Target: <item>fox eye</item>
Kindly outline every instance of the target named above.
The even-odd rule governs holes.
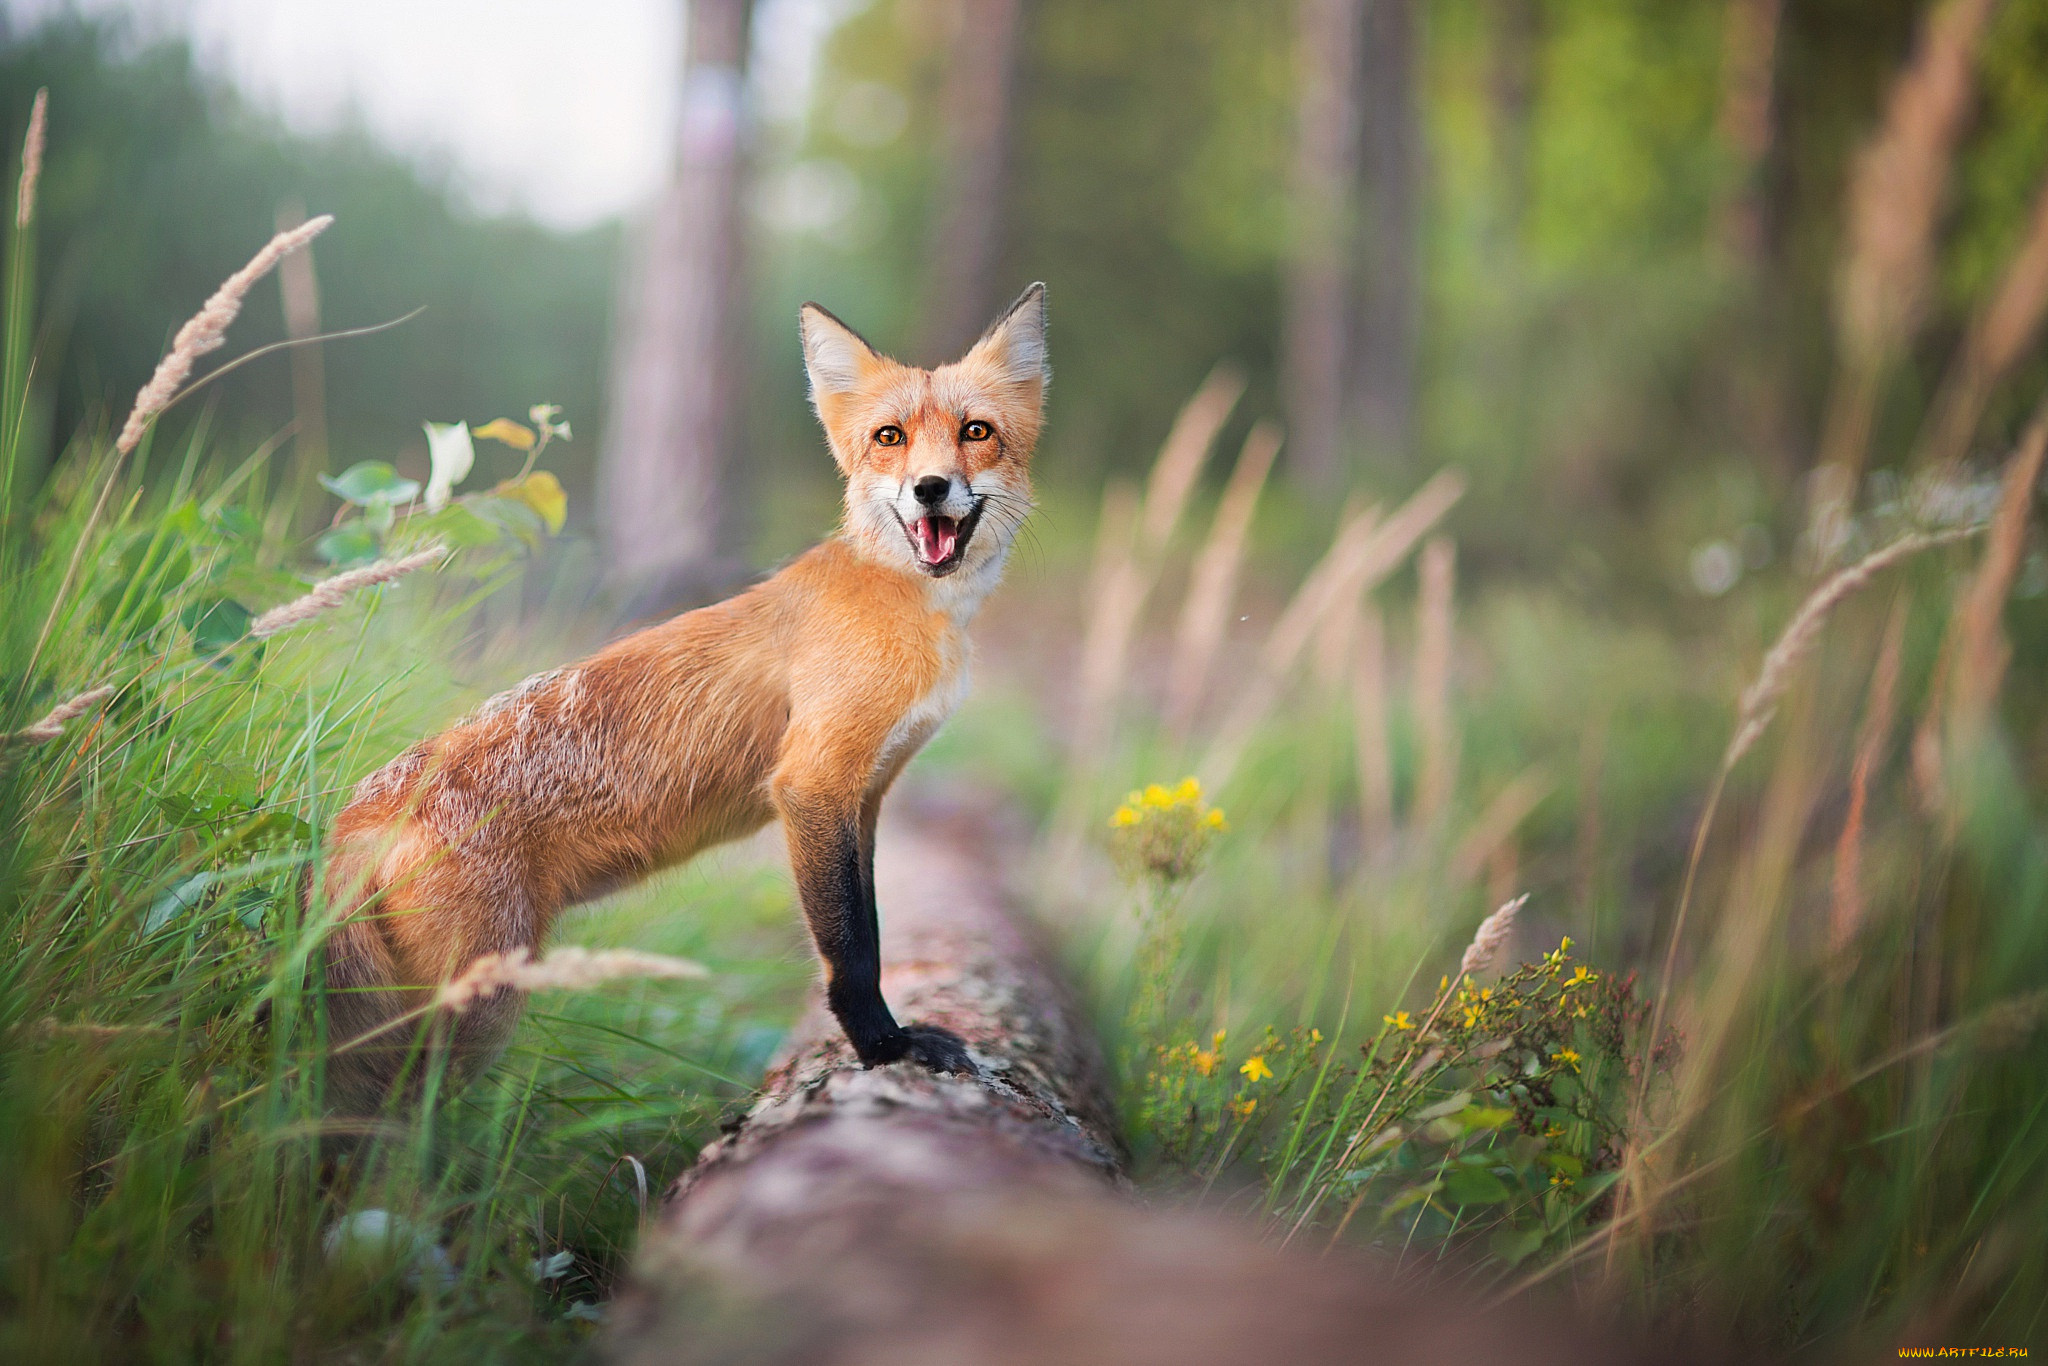
[[[982,441],[990,438],[993,434],[991,426],[983,421],[975,420],[967,423],[962,427],[961,435],[964,440],[973,441]]]
[[[904,440],[904,431],[899,427],[893,424],[883,426],[875,432],[873,438],[876,444],[883,446],[894,446],[902,444]]]

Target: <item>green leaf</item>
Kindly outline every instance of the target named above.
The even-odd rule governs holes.
[[[1416,1122],[1424,1122],[1449,1116],[1465,1108],[1473,1099],[1470,1091],[1460,1091],[1445,1100],[1414,1113],[1412,1117]]]
[[[1443,1179],[1443,1192],[1451,1202],[1462,1205],[1498,1203],[1506,1201],[1510,1195],[1508,1187],[1491,1172],[1483,1169],[1460,1166],[1449,1171]]]
[[[354,505],[367,507],[379,503],[389,504],[409,502],[420,493],[419,481],[401,477],[387,461],[364,461],[352,466],[337,477],[320,476],[321,484],[337,496]]]
[[[415,517],[408,520],[407,539],[417,536],[422,543],[439,541],[456,549],[479,548],[496,543],[502,537],[502,529],[461,503],[453,503],[428,517]]]
[[[1584,1164],[1579,1158],[1568,1153],[1552,1150],[1540,1155],[1539,1162],[1566,1176],[1576,1178],[1584,1173]]]
[[[174,919],[200,905],[208,888],[217,880],[218,875],[211,872],[202,872],[183,879],[152,905],[143,922],[142,933],[146,936],[161,930]]]
[[[324,533],[315,544],[315,553],[329,564],[343,568],[375,559],[379,552],[381,543],[376,535],[360,523],[349,523]]]
[[[1514,1111],[1508,1108],[1479,1106],[1473,1106],[1456,1116],[1469,1132],[1500,1128],[1514,1119]]]
[[[233,539],[252,540],[261,535],[261,527],[254,515],[240,505],[228,505],[217,510],[210,519],[215,530],[224,536]]]
[[[202,657],[217,654],[244,638],[253,619],[253,614],[239,603],[228,599],[187,604],[180,616],[181,622],[192,631],[194,652]]]
[[[1515,1266],[1539,1249],[1544,1241],[1544,1232],[1541,1228],[1524,1230],[1502,1229],[1492,1234],[1488,1242],[1489,1252],[1508,1267]]]
[[[1388,1202],[1384,1209],[1384,1214],[1391,1214],[1432,1198],[1442,1187],[1444,1182],[1432,1180],[1427,1182],[1411,1186],[1399,1193]]]
[[[538,543],[544,534],[546,525],[539,514],[526,504],[509,498],[490,495],[465,497],[464,503],[480,517],[502,528],[522,541]]]

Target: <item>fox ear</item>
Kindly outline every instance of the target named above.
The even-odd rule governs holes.
[[[865,370],[879,359],[873,349],[853,330],[816,303],[807,301],[800,309],[800,334],[805,365],[813,404],[820,405],[825,398],[851,390],[857,386]]]
[[[968,353],[967,358],[993,365],[1004,380],[1013,383],[1043,385],[1049,378],[1045,338],[1046,312],[1046,286],[1041,282],[1030,285],[989,327]]]

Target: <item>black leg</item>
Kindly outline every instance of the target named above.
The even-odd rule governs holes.
[[[872,841],[866,838],[860,811],[837,809],[783,792],[780,803],[804,912],[827,973],[826,1000],[860,1060],[871,1067],[909,1058],[938,1071],[964,1071],[973,1069],[962,1044],[953,1034],[927,1026],[900,1028],[881,995],[878,920],[873,892]]]

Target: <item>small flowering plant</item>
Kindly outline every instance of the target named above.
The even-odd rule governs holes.
[[[1133,791],[1109,818],[1109,849],[1132,891],[1137,935],[1134,959],[1135,979],[1126,1017],[1126,1031],[1131,1044],[1124,1060],[1128,1074],[1138,1074],[1156,1054],[1161,1057],[1173,1030],[1171,1005],[1182,964],[1182,899],[1216,838],[1227,828],[1223,812],[1207,803],[1199,780],[1189,776],[1173,787],[1155,783]],[[1186,1060],[1206,1077],[1215,1071],[1224,1038],[1219,1032],[1208,1050],[1193,1049]],[[1150,1126],[1159,1107],[1149,1098],[1141,1102],[1136,1120],[1142,1132]]]
[[[1228,828],[1222,811],[1206,803],[1200,781],[1190,776],[1171,788],[1156,783],[1132,792],[1110,817],[1110,850],[1120,870],[1134,884],[1148,878],[1175,885],[1189,880],[1198,870],[1215,837]]]
[[[502,416],[473,430],[467,422],[422,424],[429,446],[429,476],[426,484],[400,475],[389,462],[361,461],[334,477],[321,476],[321,484],[342,501],[333,523],[315,544],[315,553],[329,564],[343,567],[371,562],[397,544],[440,543],[459,548],[479,547],[502,541],[535,544],[546,534],[558,534],[566,518],[567,496],[553,472],[534,468],[539,457],[553,442],[571,440],[571,429],[557,405],[539,403],[528,410],[532,427]],[[477,437],[525,454],[522,470],[488,490],[455,497],[454,490],[473,470]]]
[[[1634,982],[1573,961],[1570,939],[1488,985],[1471,972],[1443,978],[1426,1008],[1389,1010],[1350,1062],[1313,1028],[1280,1036],[1270,1029],[1241,1056],[1229,1054],[1226,1034],[1156,1048],[1145,1077],[1143,1121],[1163,1159],[1206,1185],[1234,1161],[1263,1169],[1268,1215],[1284,1235],[1318,1227],[1328,1239],[1352,1230],[1396,1249],[1448,1238],[1511,1266],[1606,1211],[1606,1191],[1618,1172],[1646,1008],[1635,996]],[[1652,1061],[1661,1071],[1673,1050],[1668,1040]]]

